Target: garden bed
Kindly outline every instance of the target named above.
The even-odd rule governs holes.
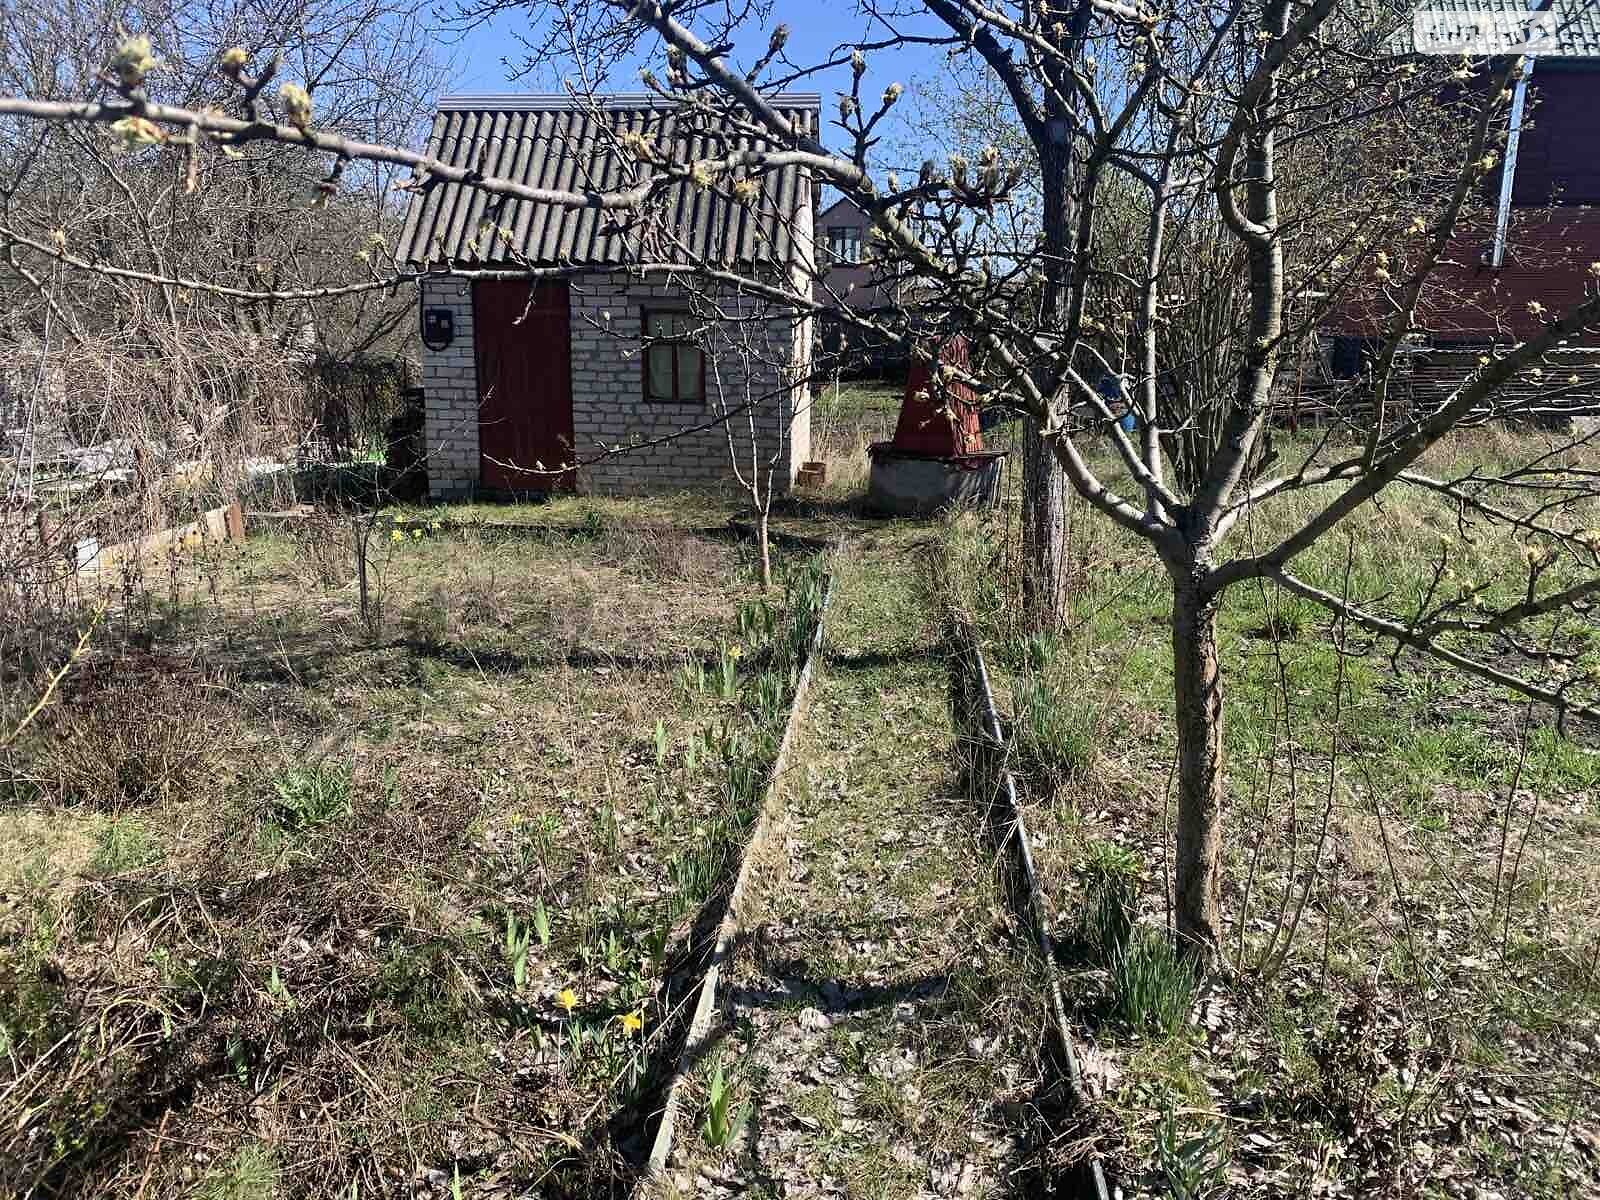
[[[1014,622],[1015,600],[1003,587],[1011,546],[1002,514],[985,524],[959,519],[947,533],[958,602],[979,624],[1014,744],[1013,753],[1079,1027],[1093,1038],[1084,1071],[1103,1115],[1101,1139],[1116,1181],[1137,1191],[1186,1183],[1244,1197],[1319,1194],[1572,1196],[1600,1190],[1600,1101],[1590,1083],[1600,1067],[1600,885],[1591,850],[1600,828],[1600,760],[1593,731],[1576,726],[1563,738],[1548,713],[1409,653],[1396,657],[1270,587],[1235,590],[1221,613],[1230,772],[1224,863],[1225,969],[1198,986],[1165,951],[1173,817],[1169,581],[1148,550],[1091,521],[1074,522],[1072,619],[1059,635],[1030,636]],[[1298,566],[1335,591],[1345,576],[1369,604],[1397,606],[1426,576],[1441,539],[1461,537],[1453,510],[1410,494],[1353,523],[1353,568],[1343,543]],[[1490,606],[1526,584],[1523,544],[1461,539],[1457,569],[1487,587]],[[1592,654],[1594,627],[1573,623],[1533,635],[1539,644]],[[1483,438],[1460,439],[1438,453],[1468,464],[1496,449]]]
[[[199,549],[136,592],[113,598],[88,656],[5,762],[9,806],[0,826],[12,866],[0,886],[0,1020],[9,1076],[0,1087],[0,1190],[65,1195],[449,1195],[459,1179],[474,1194],[601,1194],[637,1169],[643,1113],[678,1005],[671,978],[702,905],[722,883],[764,787],[818,581],[804,571],[789,596],[758,597],[744,548],[671,521],[648,526],[597,503],[543,538],[456,537],[427,523],[380,523],[370,531],[368,614],[361,615],[338,524]]]

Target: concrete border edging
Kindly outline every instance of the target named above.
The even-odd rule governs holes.
[[[667,1090],[645,1172],[633,1194],[641,1196],[643,1187],[664,1177],[670,1156],[685,1085],[703,1052],[712,1028],[721,970],[730,959],[740,924],[739,911],[752,873],[751,864],[769,840],[774,826],[780,785],[787,768],[796,729],[807,702],[810,685],[823,645],[826,620],[835,589],[835,571],[830,561],[816,621],[790,707],[778,753],[774,759],[761,811],[746,843],[734,884],[728,897],[706,970],[700,983],[697,1003]],[[842,542],[819,543],[835,559],[842,549]]]
[[[1018,800],[1015,779],[1007,763],[1009,749],[995,703],[989,673],[974,629],[953,615],[949,618],[951,635],[961,661],[958,668],[971,675],[963,681],[963,691],[978,701],[977,712],[958,714],[959,718],[978,716],[978,731],[994,767],[997,801],[1003,809],[999,825],[1004,831],[998,839],[997,853],[1003,854],[1010,848],[1015,869],[1025,885],[1028,911],[1024,915],[1034,927],[1036,945],[1042,957],[1047,980],[1046,990],[1052,1030],[1065,1067],[1067,1089],[1075,1108],[1082,1109],[1088,1104],[1075,1042],[1069,1023],[1041,885],[1033,859],[1028,831]],[[1109,1190],[1098,1154],[1089,1156],[1086,1169],[1088,1194],[1097,1200],[1109,1200]]]

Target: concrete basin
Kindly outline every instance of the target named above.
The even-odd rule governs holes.
[[[882,442],[868,447],[871,466],[867,508],[877,514],[901,516],[930,516],[956,505],[990,507],[997,501],[1005,451],[979,451],[955,455],[932,455],[896,449],[892,443]]]

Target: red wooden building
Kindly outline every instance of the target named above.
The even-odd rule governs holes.
[[[1546,10],[1555,31],[1528,60],[1529,70],[1512,104],[1506,145],[1486,183],[1487,216],[1463,227],[1421,299],[1417,315],[1426,350],[1442,352],[1418,357],[1419,387],[1429,372],[1457,378],[1459,363],[1448,354],[1526,338],[1549,316],[1573,307],[1597,284],[1590,265],[1600,260],[1600,34],[1600,4],[1594,0],[1556,0]],[[1330,323],[1326,365],[1334,381],[1358,378],[1377,320],[1348,310]],[[1503,21],[1526,16],[1532,6],[1523,0],[1423,0],[1418,11],[1453,14],[1466,21],[1490,17]],[[1589,402],[1600,399],[1600,333],[1593,333],[1562,352],[1564,379],[1569,368],[1583,375]]]

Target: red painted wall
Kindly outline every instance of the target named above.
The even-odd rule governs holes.
[[[1418,324],[1437,342],[1525,339],[1549,318],[1575,306],[1600,284],[1590,265],[1600,261],[1600,206],[1513,209],[1503,265],[1497,270],[1489,265],[1493,239],[1493,226],[1463,230],[1427,283],[1418,307]],[[1331,333],[1373,336],[1380,331],[1387,308],[1351,301],[1326,326]],[[1600,346],[1600,332],[1591,332],[1580,344]],[[1529,302],[1541,303],[1546,311],[1543,317],[1529,310]]]
[[[1527,308],[1536,301],[1552,316],[1571,308],[1600,284],[1589,268],[1600,258],[1600,61],[1557,62],[1542,59],[1534,68],[1513,185],[1513,205],[1503,266],[1490,267],[1494,236],[1492,207],[1499,200],[1500,174],[1492,171],[1485,180],[1485,199],[1492,208],[1482,225],[1461,231],[1429,283],[1419,306],[1419,323],[1437,342],[1523,339],[1538,330],[1542,317]],[[1382,309],[1351,300],[1328,323],[1329,333],[1376,334]],[[1600,330],[1585,336],[1578,344],[1600,347]]]
[[[1544,321],[1527,307],[1531,301],[1542,304],[1550,317],[1576,306],[1600,281],[1590,272],[1590,264],[1600,261],[1600,207],[1558,207],[1513,211],[1503,266],[1498,270],[1480,263],[1492,246],[1492,230],[1468,242],[1431,280],[1424,318],[1442,340],[1456,333],[1477,338],[1498,335],[1525,338],[1541,327]],[[1591,334],[1586,343],[1600,344],[1600,335]]]
[[[1547,60],[1536,64],[1528,88],[1529,104],[1520,145],[1513,195],[1513,204],[1600,204],[1600,110],[1600,70],[1588,65],[1563,67]]]

